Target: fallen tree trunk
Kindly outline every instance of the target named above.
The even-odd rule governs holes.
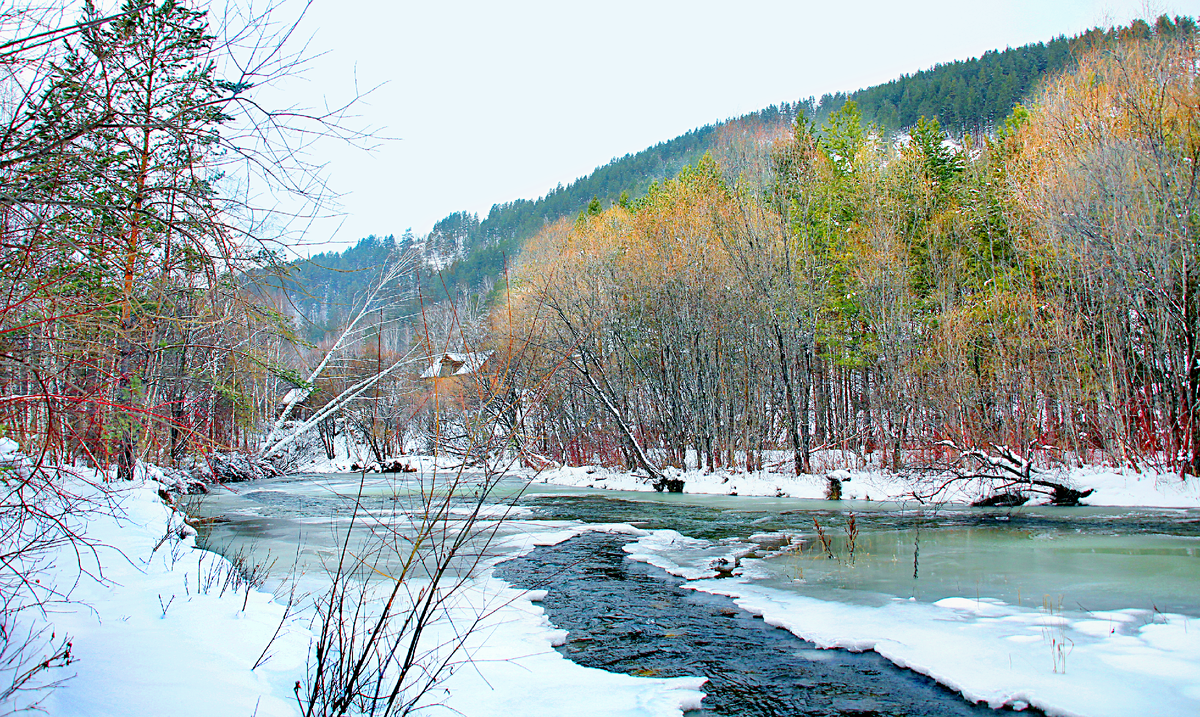
[[[980,449],[963,450],[950,441],[942,441],[936,445],[958,451],[958,459],[951,465],[939,468],[931,481],[921,489],[913,490],[913,496],[919,500],[935,500],[963,482],[977,482],[981,494],[971,504],[982,506],[1007,506],[1020,505],[1027,501],[1029,492],[1048,497],[1050,504],[1060,506],[1082,506],[1082,500],[1094,493],[1094,489],[1080,490],[1049,478],[1033,467],[1029,461],[1005,446],[991,445],[993,454]],[[974,460],[979,468],[971,473],[960,469],[966,460]]]
[[[667,488],[671,488],[671,492],[682,492],[682,481],[678,479],[672,479],[678,482],[678,490],[674,490],[674,483],[670,483],[660,470],[650,462],[624,418],[587,367],[585,357],[575,365],[588,382],[594,392],[617,424],[623,436],[629,445],[639,466],[649,474],[649,479],[654,488],[660,492]]]

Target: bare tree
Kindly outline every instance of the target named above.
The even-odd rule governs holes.
[[[393,256],[355,303],[356,308],[352,317],[328,350],[324,352],[300,385],[296,386],[284,396],[279,414],[263,441],[258,453],[261,458],[267,458],[280,452],[303,434],[334,415],[383,380],[403,367],[412,365],[418,361],[415,347],[396,360],[346,387],[313,413],[311,417],[299,423],[284,435],[283,429],[296,407],[311,395],[318,381],[336,357],[353,348],[360,348],[363,340],[370,328],[367,323],[372,316],[387,309],[395,309],[406,295],[405,291],[397,285],[398,281],[414,268],[414,259],[408,255]]]
[[[489,556],[501,522],[495,511],[512,505],[516,496],[491,504],[494,489],[513,458],[504,454],[508,439],[493,421],[473,432],[466,453],[477,467],[468,471],[466,460],[458,469],[421,474],[394,484],[391,515],[365,510],[363,489],[351,497],[350,521],[335,563],[330,566],[331,588],[315,602],[319,629],[304,685],[297,685],[297,699],[302,715],[323,716],[351,714],[388,716],[409,714],[438,701],[430,690],[471,657],[464,647],[475,628],[499,605],[473,603],[464,596]],[[364,540],[352,543],[364,531]]]
[[[1100,403],[1111,452],[1124,462],[1134,462],[1143,454],[1157,455],[1190,475],[1200,472],[1200,285],[1195,218],[1200,211],[1200,142],[1200,110],[1196,100],[1197,62],[1194,36],[1186,34],[1115,40],[1082,59],[1079,68],[1048,87],[1022,136],[1025,143],[1019,186],[1057,254],[1066,302],[1085,317],[1091,359],[1089,372],[1105,393]]]

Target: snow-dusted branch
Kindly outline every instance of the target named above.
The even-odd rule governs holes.
[[[319,419],[312,419],[302,424],[304,430],[296,429],[286,438],[280,437],[283,427],[297,406],[310,396],[316,383],[335,355],[352,343],[358,326],[369,315],[395,304],[396,297],[389,289],[397,279],[409,272],[415,264],[415,260],[411,254],[397,254],[392,256],[375,281],[366,289],[357,302],[359,309],[335,342],[309,374],[304,383],[286,394],[281,412],[265,439],[259,454],[263,459],[276,452],[284,440],[289,443],[298,435],[316,425]],[[345,391],[327,405],[336,404],[327,412],[324,407],[319,413],[324,418],[348,403],[408,360],[408,355],[376,376],[367,379],[368,383],[360,388],[361,382]]]
[[[990,450],[961,448],[952,441],[944,440],[933,445],[949,449],[959,456],[954,462],[940,467],[914,489],[913,496],[919,500],[937,500],[955,488],[960,489],[965,485],[977,493],[976,503],[980,505],[1017,505],[1029,499],[1029,494],[1039,494],[1048,498],[1054,505],[1078,505],[1080,501],[1093,493],[1092,489],[1081,491],[1053,479],[1053,475],[1036,469],[1030,460],[1005,445],[990,444]]]
[[[332,399],[310,417],[285,435],[280,436],[278,431],[273,431],[271,436],[278,436],[273,442],[265,442],[258,456],[264,459],[277,454],[305,433],[314,428],[323,420],[333,415],[401,367],[424,362],[424,357],[412,358],[417,351],[413,350],[381,371],[354,384]]]

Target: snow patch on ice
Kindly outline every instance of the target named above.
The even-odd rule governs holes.
[[[482,519],[508,519],[525,518],[535,514],[532,509],[521,506],[514,506],[503,503],[468,507],[453,507],[449,509],[450,514],[461,516],[470,516],[474,515]]]
[[[961,692],[969,701],[985,702],[994,708],[1036,706],[1052,714],[1106,717],[1145,713],[1149,703],[1161,717],[1184,717],[1200,713],[1200,630],[1188,616],[1132,609],[1094,613],[1045,611],[1007,604],[997,599],[954,597],[930,603],[894,598],[879,606],[826,601],[753,583],[745,578],[692,580],[685,587],[733,598],[740,607],[823,648],[842,648],[854,651],[875,650],[899,666],[915,670]],[[654,564],[678,575],[695,574],[699,556],[721,547],[660,530],[626,549],[632,558]]]
[[[648,563],[669,573],[688,580],[716,577],[722,572],[732,571],[742,557],[751,551],[751,546],[740,541],[714,542],[685,536],[673,530],[656,530],[623,547],[632,559]]]

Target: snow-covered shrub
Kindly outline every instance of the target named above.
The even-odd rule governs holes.
[[[109,509],[104,492],[79,480],[66,481],[56,474],[65,469],[41,466],[20,451],[20,447],[10,439],[0,437],[0,611],[0,710],[5,713],[35,708],[43,695],[60,680],[54,670],[71,662],[71,638],[55,632],[45,618],[47,607],[69,598],[43,577],[54,554],[88,555],[93,549],[79,529],[79,520],[88,513]],[[69,545],[74,551],[60,550]]]

